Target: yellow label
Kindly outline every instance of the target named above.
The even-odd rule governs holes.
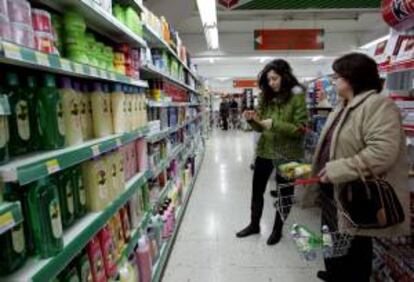
[[[93,155],[93,156],[97,156],[101,154],[100,153],[99,144],[98,144],[96,145],[95,145],[91,147]]]
[[[54,159],[46,162],[47,169],[49,173],[50,174],[54,173],[60,170],[60,168],[59,163],[57,159]]]
[[[39,52],[37,52],[35,53],[36,59],[38,64],[45,66],[49,66],[49,62],[47,54]]]
[[[12,242],[13,248],[16,253],[21,253],[24,251],[25,247],[25,240],[23,230],[23,226],[24,225],[20,224],[19,225],[13,228],[12,231]]]
[[[4,229],[14,224],[14,220],[13,216],[11,212],[8,212],[0,216],[0,230]]]

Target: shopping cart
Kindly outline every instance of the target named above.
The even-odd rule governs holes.
[[[274,204],[282,219],[287,227],[287,232],[288,238],[292,239],[296,249],[305,260],[312,261],[320,254],[325,258],[339,257],[347,254],[351,244],[352,239],[352,235],[346,232],[346,228],[338,226],[338,212],[335,200],[328,195],[321,193],[318,202],[321,206],[317,208],[302,209],[299,205],[299,199],[300,190],[309,188],[310,185],[316,185],[319,181],[319,177],[306,179],[292,179],[292,182],[276,185],[276,190],[277,196]],[[322,216],[322,227],[319,221]]]

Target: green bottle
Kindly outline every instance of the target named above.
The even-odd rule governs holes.
[[[9,135],[8,116],[11,114],[9,101],[8,97],[0,86],[0,164],[6,163],[9,159]]]
[[[49,74],[43,75],[43,83],[39,89],[37,95],[37,108],[39,120],[39,132],[40,132],[42,148],[47,150],[50,149],[58,149],[63,147],[65,142],[65,132],[61,99],[57,88],[55,76]]]
[[[63,171],[56,174],[55,178],[56,184],[58,188],[59,197],[59,201],[61,212],[62,222],[63,228],[67,228],[73,224],[75,216],[74,187],[71,180],[72,173],[71,169],[67,169]]]
[[[25,263],[27,257],[26,253],[25,244],[24,230],[23,223],[19,223],[11,229],[4,233],[0,235],[0,274],[7,274],[12,272],[17,269]]]
[[[59,203],[58,189],[48,178],[44,178],[34,183],[29,192],[29,198],[30,220],[34,235],[36,252],[42,258],[47,258],[58,254],[63,248],[63,237],[61,215]]]
[[[36,105],[37,101],[36,98],[37,84],[36,77],[32,75],[28,75],[26,81],[26,87],[25,91],[28,101],[30,112],[29,119],[30,117],[30,124],[31,140],[32,140],[30,149],[32,150],[30,151],[36,151],[40,149],[40,140],[39,131],[38,118],[36,109]]]
[[[74,199],[75,213],[75,217],[78,218],[82,217],[86,212],[87,209],[86,204],[86,188],[83,182],[83,180],[80,166],[75,166],[71,171],[71,180],[72,186],[74,189]]]
[[[6,72],[6,80],[5,91],[8,96],[11,112],[11,114],[8,118],[9,130],[10,144],[9,142],[10,155],[15,156],[27,153],[29,150],[31,142],[30,119],[30,114],[29,101],[27,95],[25,95],[24,90],[19,84],[19,79],[17,74],[13,72]]]

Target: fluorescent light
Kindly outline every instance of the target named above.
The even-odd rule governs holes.
[[[263,63],[270,59],[269,57],[262,57],[259,59],[260,63]]]
[[[316,56],[311,59],[313,61],[311,62],[316,62],[323,59],[325,57],[321,55],[317,56]]]
[[[377,44],[389,39],[390,37],[390,35],[386,35],[382,37],[374,40],[364,45],[359,47],[361,49],[368,49],[372,47],[377,45]]]
[[[197,0],[197,4],[204,30],[205,35],[207,42],[209,48],[215,50],[219,48],[219,44],[217,24],[216,0]]]

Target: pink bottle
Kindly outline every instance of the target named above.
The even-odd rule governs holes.
[[[137,261],[139,268],[140,282],[151,282],[152,274],[152,258],[151,258],[149,242],[148,237],[144,235],[139,239],[137,248],[135,250],[137,257]]]
[[[87,251],[90,264],[92,273],[93,281],[96,282],[105,282],[107,281],[103,259],[103,258],[98,237],[95,237],[88,243],[87,247]]]
[[[137,140],[135,144],[137,155],[137,169],[139,173],[142,172],[144,172],[148,170],[148,166],[147,143],[145,139],[144,138],[140,138],[142,139]]]
[[[105,226],[98,234],[99,239],[102,253],[105,270],[107,277],[112,278],[114,278],[117,272],[117,266],[115,260],[115,248],[114,243],[112,239],[110,231],[109,231],[107,226]]]

